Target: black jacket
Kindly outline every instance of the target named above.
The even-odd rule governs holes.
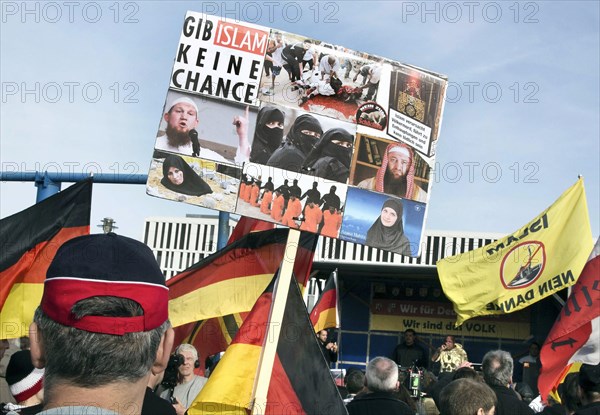
[[[151,388],[147,387],[145,393],[144,399],[141,411],[141,415],[176,415],[176,412],[172,404],[171,404],[166,400],[161,398],[153,392]]]
[[[575,415],[600,415],[600,402],[594,402],[589,404],[588,404],[581,407],[575,411]]]
[[[524,402],[520,400],[515,391],[507,387],[502,386],[490,385],[496,395],[498,402],[497,402],[495,414],[498,415],[533,415],[534,411]]]
[[[373,392],[355,397],[352,401],[347,404],[348,415],[385,415],[389,414],[400,415],[414,415],[412,411],[408,405],[395,397],[391,393],[381,392]]]

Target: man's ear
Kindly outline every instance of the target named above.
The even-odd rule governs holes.
[[[396,384],[395,390],[398,391],[400,388],[400,381],[397,381]]]
[[[174,341],[174,331],[172,327],[169,327],[166,331],[161,338],[161,340],[157,351],[156,358],[151,370],[154,375],[158,375],[159,374],[166,369]]]
[[[39,328],[35,322],[31,322],[29,330],[30,346],[30,350],[32,363],[36,368],[41,369],[45,367],[45,354],[43,344],[43,339],[41,334]]]

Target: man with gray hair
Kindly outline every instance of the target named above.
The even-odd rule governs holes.
[[[502,350],[494,350],[486,353],[483,358],[482,367],[485,382],[490,386],[496,395],[497,399],[496,412],[497,415],[533,415],[534,411],[525,403],[521,400],[519,396],[512,388],[513,382],[512,378],[514,364],[510,353]]]
[[[41,303],[35,313],[34,320],[30,327],[31,361],[38,369],[45,368],[44,381],[44,415],[74,414],[121,415],[136,415],[141,413],[142,402],[151,373],[158,374],[166,367],[173,342],[173,331],[168,320],[168,289],[165,284],[165,279],[150,249],[141,242],[112,233],[83,236],[71,239],[60,247],[47,271]]]
[[[384,414],[407,415],[413,415],[413,413],[407,404],[396,398],[395,393],[399,389],[398,371],[398,367],[396,363],[390,359],[385,357],[377,357],[368,362],[366,373],[366,386],[369,393],[357,397],[347,404],[348,415],[377,415]]]
[[[161,394],[162,398],[167,399],[174,398],[173,405],[177,414],[182,415],[189,408],[208,380],[207,378],[195,374],[194,369],[200,366],[199,358],[197,350],[193,345],[187,343],[183,343],[175,349],[175,354],[180,354],[183,358],[183,364],[178,369],[178,382],[172,392],[172,397],[170,389],[165,391]]]

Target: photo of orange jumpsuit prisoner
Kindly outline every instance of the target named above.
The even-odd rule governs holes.
[[[275,221],[280,222],[282,218],[283,214],[283,210],[285,201],[284,197],[280,193],[276,192],[276,196],[273,201],[271,209],[271,216]]]
[[[335,208],[331,207],[323,213],[323,217],[324,225],[321,231],[321,235],[330,237],[335,238],[338,236],[341,225],[342,219],[341,215]]]
[[[270,206],[272,199],[273,194],[270,190],[266,190],[263,194],[262,200],[260,206],[260,211],[265,214],[269,214],[271,213]]]
[[[304,219],[305,219],[299,229],[311,232],[316,233],[318,229],[318,226],[321,222],[323,214],[320,208],[313,203],[309,203],[305,208],[304,215]]]
[[[298,227],[297,223],[292,219],[295,217],[299,217],[302,211],[302,206],[300,201],[296,197],[292,195],[289,200],[287,208],[283,217],[282,224],[291,228],[297,229]]]

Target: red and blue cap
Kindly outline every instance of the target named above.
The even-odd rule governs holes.
[[[139,241],[112,233],[81,236],[70,240],[59,248],[47,272],[41,306],[45,314],[57,323],[90,332],[116,335],[153,330],[163,324],[168,318],[168,289],[165,284],[165,278],[158,265],[150,248]],[[138,303],[144,311],[142,316],[85,316],[79,319],[70,311],[78,301],[97,296],[109,296],[129,299]]]

